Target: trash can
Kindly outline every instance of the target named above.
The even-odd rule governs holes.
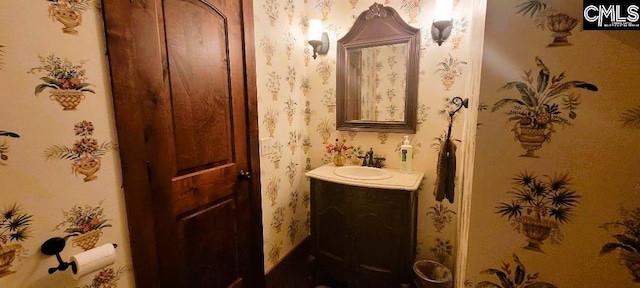
[[[413,268],[415,276],[415,284],[417,288],[451,288],[453,283],[451,271],[445,266],[437,262],[428,260],[419,260],[414,263]]]

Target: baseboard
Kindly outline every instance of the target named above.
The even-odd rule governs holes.
[[[294,288],[307,286],[299,286],[307,283],[310,269],[307,259],[310,252],[310,237],[308,236],[303,240],[294,248],[275,266],[265,275],[265,288],[281,288],[290,287]]]

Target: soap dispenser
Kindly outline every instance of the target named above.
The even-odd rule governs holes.
[[[413,148],[409,140],[409,136],[404,136],[404,140],[400,148],[400,153],[401,167],[400,169],[402,173],[407,173],[407,174],[412,172],[412,153]]]

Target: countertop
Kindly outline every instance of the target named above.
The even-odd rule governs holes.
[[[380,168],[391,173],[392,177],[386,179],[372,180],[368,179],[366,180],[352,179],[339,176],[334,173],[334,171],[337,167],[332,163],[330,163],[305,173],[306,176],[317,179],[336,183],[363,187],[414,191],[418,188],[424,176],[423,172],[416,171],[406,174],[397,169],[384,168]]]

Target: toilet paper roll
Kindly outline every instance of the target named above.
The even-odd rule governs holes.
[[[75,263],[75,269],[73,269],[74,278],[78,279],[88,274],[96,271],[114,263],[115,263],[116,257],[115,248],[113,244],[109,243],[75,255],[70,258],[71,262]]]

